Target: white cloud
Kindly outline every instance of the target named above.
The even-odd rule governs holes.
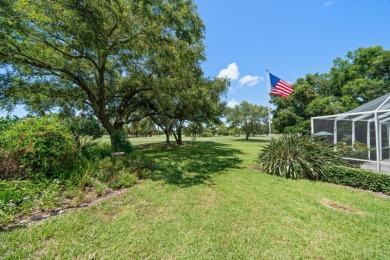
[[[264,78],[259,76],[255,76],[247,75],[243,77],[239,80],[239,84],[242,86],[246,86],[244,85],[250,86],[254,86],[258,84],[260,82],[264,81]]]
[[[236,80],[238,79],[240,74],[239,75],[239,70],[237,64],[233,62],[227,66],[227,68],[221,70],[217,76],[219,78],[226,78],[232,80]]]
[[[331,0],[332,1],[325,1],[323,5],[323,8],[327,8],[333,4],[335,2]]]
[[[231,94],[232,94],[236,93],[236,89],[232,86],[229,86],[228,92]]]
[[[238,105],[240,104],[233,98],[232,100],[231,98],[231,100],[227,102],[227,106],[231,108],[233,108]]]

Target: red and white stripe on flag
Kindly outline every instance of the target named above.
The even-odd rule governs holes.
[[[271,89],[271,95],[276,95],[281,96],[285,98],[294,92],[294,88],[288,83],[275,76],[270,73]]]

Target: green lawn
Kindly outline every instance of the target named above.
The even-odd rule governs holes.
[[[261,145],[266,144],[268,138],[253,138],[247,143],[241,138],[224,137],[220,138],[201,138],[193,145],[189,142],[183,147],[175,149],[163,149],[164,136],[149,138],[132,138],[131,142],[136,145],[148,142],[139,149],[156,160],[157,168],[153,175],[119,196],[101,202],[88,208],[69,211],[62,215],[19,229],[0,233],[0,258],[51,258],[142,259],[146,258],[155,259],[255,259],[268,258],[288,259],[295,258],[330,259],[390,259],[390,199],[379,197],[372,193],[319,182],[288,180],[264,174],[251,168]],[[325,204],[337,203],[342,209],[332,209]]]

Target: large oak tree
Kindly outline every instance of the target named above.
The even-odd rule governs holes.
[[[32,108],[45,110],[55,107],[69,107],[92,112],[99,120],[111,137],[126,124],[142,117],[149,112],[148,99],[160,93],[161,82],[173,78],[185,77],[189,73],[201,74],[199,63],[203,58],[203,48],[204,26],[191,0],[98,0],[90,1],[68,0],[0,0],[0,37],[1,91],[0,96],[3,106],[19,104],[26,104]]]
[[[268,108],[264,106],[260,106],[256,105],[243,101],[238,105],[232,108],[226,108],[226,121],[232,125],[230,126],[235,126],[240,128],[243,133],[244,131],[247,141],[250,135],[255,133],[260,132],[262,126],[268,124]]]

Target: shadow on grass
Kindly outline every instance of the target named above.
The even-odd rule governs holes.
[[[163,180],[170,184],[174,184],[183,187],[187,187],[200,184],[213,184],[212,176],[220,174],[229,169],[240,168],[239,164],[243,161],[237,156],[245,153],[228,145],[214,142],[198,142],[194,144],[187,144],[184,146],[177,146],[171,149],[164,148],[161,143],[149,144],[137,147],[147,156],[155,160],[157,165],[155,170],[150,179],[155,180]]]
[[[269,140],[269,138],[259,139],[252,139],[250,138],[247,140],[244,138],[240,139],[233,139],[233,141],[248,142],[256,142],[263,143],[267,143],[271,142]]]

